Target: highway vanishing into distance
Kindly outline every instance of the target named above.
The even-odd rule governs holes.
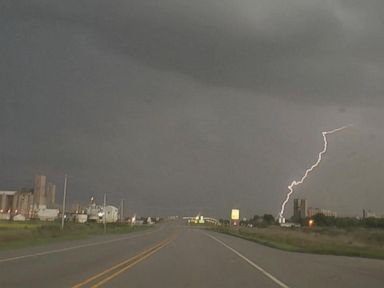
[[[122,235],[112,235],[100,236],[89,239],[58,243],[43,246],[0,252],[0,287],[164,287],[168,288],[173,287],[243,287],[328,287],[384,287],[384,261],[370,259],[285,252],[267,247],[245,240],[234,237],[187,226],[182,222],[173,221],[157,225],[153,229]]]

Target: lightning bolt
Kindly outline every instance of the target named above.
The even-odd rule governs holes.
[[[328,146],[327,135],[335,133],[345,129],[353,125],[347,125],[328,131],[326,131],[322,132],[323,139],[324,143],[323,150],[319,152],[317,161],[308,169],[307,169],[305,173],[300,180],[294,180],[288,187],[289,192],[288,192],[285,200],[282,204],[281,210],[279,214],[279,219],[282,219],[285,207],[285,206],[289,200],[291,195],[294,191],[294,187],[299,185],[303,183],[308,176],[310,172],[312,172],[320,163],[323,157],[323,156],[327,151]]]

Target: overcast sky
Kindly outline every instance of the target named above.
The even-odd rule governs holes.
[[[267,213],[277,215],[291,181],[299,178],[316,159],[323,145],[321,132],[352,123],[353,127],[329,136],[329,150],[321,165],[295,193],[295,197],[307,198],[310,206],[331,209],[343,215],[361,215],[364,208],[374,211],[379,215],[384,214],[384,36],[384,1],[265,0],[169,1],[78,1],[20,1],[6,0],[0,2],[0,164],[0,191],[32,186],[35,174],[42,173],[58,185],[58,193],[62,192],[63,174],[70,174],[68,197],[70,202],[79,201],[85,204],[93,194],[100,203],[103,193],[107,191],[110,204],[118,205],[121,198],[125,199],[127,213],[137,213],[141,215],[193,215],[199,212],[215,217],[229,217],[230,208],[239,207],[243,216]],[[292,201],[287,206],[287,217],[292,213]]]

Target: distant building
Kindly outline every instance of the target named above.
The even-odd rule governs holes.
[[[56,185],[52,183],[48,183],[47,188],[47,208],[56,208],[56,201],[55,203],[56,197]]]
[[[44,175],[38,175],[35,177],[34,190],[34,209],[37,210],[41,207],[39,206],[46,207],[47,203],[46,194],[46,176]]]
[[[25,221],[26,219],[26,217],[20,214],[17,215],[13,217],[13,221]]]
[[[17,193],[17,191],[0,191],[0,213],[10,213],[15,210],[17,209],[16,204],[15,197]]]
[[[38,217],[39,210],[44,209],[52,209],[56,206],[55,202],[56,192],[56,185],[49,183],[46,186],[47,177],[44,175],[36,175],[34,183],[34,188],[27,189],[23,188],[17,191],[0,191],[0,214],[10,214],[5,218],[12,218],[17,215],[22,215],[27,218]]]
[[[33,204],[33,195],[32,190],[22,189],[19,191],[0,191],[0,213],[12,215],[22,214],[24,216],[30,218],[32,210]]]
[[[101,208],[98,204],[97,206],[94,197],[91,197],[89,205],[86,209],[86,213],[88,216],[88,221],[95,222],[99,220],[99,213],[101,212]]]
[[[27,218],[31,218],[32,214],[33,206],[33,200],[34,198],[33,189],[22,189],[17,192],[16,197],[16,205],[15,214],[20,214],[26,217]]]
[[[370,218],[375,218],[377,217],[375,212],[373,212],[369,210],[368,211],[364,209],[363,212],[363,219]]]
[[[57,219],[59,214],[59,210],[57,209],[53,209],[39,208],[38,212],[37,213],[37,217],[38,217],[40,221],[53,221]]]
[[[308,211],[307,205],[308,207],[308,203],[306,199],[300,199],[296,198],[297,199],[294,199],[293,215],[293,219],[294,221],[298,221],[307,217],[308,216],[307,209]]]
[[[114,223],[118,221],[118,208],[114,206],[109,205],[105,207],[105,211],[102,212],[105,212],[105,219],[107,223]],[[102,223],[103,219],[101,216],[101,221]]]
[[[87,222],[88,218],[88,215],[86,214],[76,214],[75,217],[75,221],[78,223],[82,223],[82,224]]]
[[[329,217],[337,217],[337,212],[325,209],[319,208],[312,208],[312,207],[308,209],[308,217],[311,217],[318,214],[322,214]]]

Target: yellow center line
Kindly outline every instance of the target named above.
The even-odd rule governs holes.
[[[168,241],[168,242],[157,248],[149,253],[138,259],[132,263],[126,266],[109,276],[103,279],[103,280],[96,284],[91,287],[93,288],[97,288],[101,286],[112,279],[119,275],[125,271],[129,269],[138,263],[144,260],[157,252],[161,249],[168,245],[171,241]]]
[[[72,286],[72,288],[79,288],[86,284],[116,269],[117,269],[122,266],[141,257],[152,250],[161,245],[164,242],[161,242],[150,248],[145,250],[134,256],[116,265],[111,267],[100,273],[96,274],[95,275],[76,285]]]
[[[114,273],[92,287],[97,287],[115,277],[131,267],[147,258],[161,249],[166,246],[174,240],[175,234],[163,241],[162,241],[151,247],[130,258],[99,273],[71,287],[74,288],[79,288],[95,280],[100,278],[105,275],[117,269],[118,271]],[[124,268],[118,270],[121,266]]]

